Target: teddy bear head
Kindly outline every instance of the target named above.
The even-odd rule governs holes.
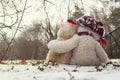
[[[75,34],[77,33],[78,25],[75,25],[68,22],[64,23],[63,22],[60,26],[59,30],[57,34],[57,39],[60,40],[65,40],[70,38]]]
[[[88,31],[86,32],[92,33],[92,37],[96,40],[98,40],[101,44],[106,45],[107,43],[105,39],[103,38],[105,31],[104,27],[102,22],[98,20],[96,20],[91,16],[84,16],[79,18],[76,20],[77,24],[81,27],[78,28],[78,31],[79,33],[83,31]]]

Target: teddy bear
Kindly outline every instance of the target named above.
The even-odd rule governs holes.
[[[109,60],[109,59],[106,52],[105,51],[101,45],[101,44],[106,45],[106,41],[103,38],[104,32],[105,32],[103,27],[103,23],[101,21],[97,20],[96,21],[93,17],[89,16],[85,16],[81,18],[76,20],[76,24],[79,25],[77,34],[76,34],[71,38],[64,41],[54,40],[50,41],[48,44],[48,48],[55,52],[59,54],[62,53],[72,50],[73,50],[72,56],[70,60],[70,64],[74,65],[87,66],[98,66],[104,64],[106,64]]]
[[[62,41],[66,40],[70,38],[75,34],[77,33],[77,27],[78,29],[77,25],[74,24],[74,20],[73,22],[72,19],[68,19],[67,22],[61,24],[61,25],[58,31],[57,35],[57,39],[56,40]],[[62,53],[59,54],[50,49],[47,54],[46,61],[49,62],[53,62],[63,64],[69,64],[70,62],[70,61],[72,54],[72,50]]]

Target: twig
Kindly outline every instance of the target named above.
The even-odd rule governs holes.
[[[70,13],[70,0],[69,0],[68,5],[68,18],[71,16],[69,15]]]
[[[70,76],[70,80],[75,80],[74,77],[73,75],[72,77],[72,75],[69,71],[64,68],[64,69],[68,74]]]
[[[105,37],[111,34],[119,29],[120,29],[120,27],[119,27],[114,30],[110,32],[103,37]]]
[[[1,33],[0,34],[5,42],[7,43],[7,46],[9,44],[7,40],[6,39],[6,35]]]
[[[3,15],[0,16],[0,17],[4,17],[3,22],[4,23],[0,23],[0,25],[2,25],[0,28],[10,28],[11,29],[14,25],[18,23],[18,17],[19,19],[18,14],[21,12],[23,12],[23,10],[18,10],[14,2],[11,0],[13,7],[14,5],[15,13],[9,14],[6,10],[6,14],[5,11],[5,6],[1,0],[1,2],[3,10]],[[16,20],[14,21],[15,22],[9,25],[5,24],[5,17],[9,16],[9,17],[13,18],[10,16],[15,15],[16,15]],[[29,7],[25,8],[25,10],[31,7],[30,5]],[[11,18],[11,20],[12,20],[12,19]]]
[[[53,5],[56,5],[50,1],[46,0],[45,1]]]
[[[10,14],[6,14],[5,16],[11,16],[16,14],[19,13],[23,12],[23,10],[20,10],[18,11]],[[32,7],[33,6],[28,6],[28,7],[24,9],[26,10]],[[1,15],[0,16],[0,17],[4,17],[4,15]]]
[[[1,1],[3,13],[3,18],[4,16],[3,20],[3,24],[5,24],[5,8],[2,1]],[[3,25],[2,24],[2,26],[3,26]]]
[[[46,20],[46,24],[48,24],[46,30],[45,28],[46,32],[50,35],[50,40],[55,38],[53,34],[51,25],[50,20],[48,14],[46,10],[46,8],[45,1],[47,0],[44,0],[43,3],[44,9],[47,19]]]

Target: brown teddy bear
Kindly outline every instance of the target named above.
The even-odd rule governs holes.
[[[77,29],[78,27],[77,26],[72,19],[68,19],[66,23],[61,24],[60,28],[57,34],[57,39],[56,40],[62,41],[72,38],[70,37],[74,37],[72,36],[77,33]],[[67,52],[60,54],[62,53],[57,53],[51,50],[49,50],[47,54],[46,61],[49,62],[54,62],[62,64],[69,64],[70,62],[70,60],[72,56],[72,49],[71,51],[67,51]]]

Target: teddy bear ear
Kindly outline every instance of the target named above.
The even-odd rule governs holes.
[[[68,19],[67,22],[72,24],[76,25],[76,22],[72,19]]]

